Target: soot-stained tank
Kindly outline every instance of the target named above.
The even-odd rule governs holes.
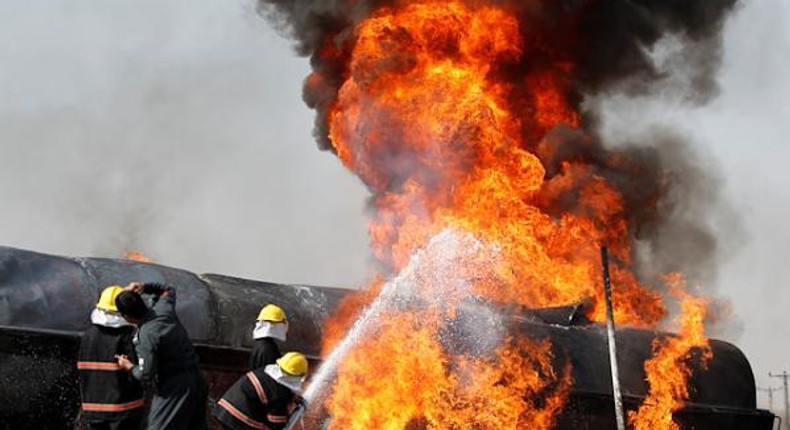
[[[536,323],[534,318],[523,319],[519,318],[512,322],[511,330],[535,339],[551,338],[555,370],[569,365],[573,384],[566,407],[558,419],[557,428],[579,430],[614,429],[614,414],[606,328],[597,324],[567,326]],[[712,339],[710,343],[713,356],[704,371],[699,367],[699,356],[693,367],[694,372],[690,382],[690,398],[676,418],[683,429],[707,430],[739,429],[772,430],[775,417],[770,412],[756,409],[756,391],[753,373],[748,360],[733,344]],[[637,410],[649,390],[644,370],[644,362],[651,358],[653,340],[671,334],[625,328],[617,331],[619,374],[625,412]]]
[[[503,339],[515,336],[536,341],[550,340],[552,366],[557,375],[567,375],[571,384],[565,404],[556,419],[554,430],[616,430],[616,421],[614,412],[606,326],[589,322],[582,313],[583,305],[546,309],[503,307],[471,298],[447,310],[453,316],[442,321],[438,337],[449,357],[487,358],[494,354]],[[733,344],[711,339],[712,358],[703,371],[699,354],[692,353],[692,376],[689,382],[690,398],[674,417],[684,430],[772,430],[776,419],[770,411],[756,409],[756,391],[752,370],[745,356]],[[643,364],[652,357],[652,345],[655,339],[674,335],[655,331],[622,328],[616,332],[620,383],[626,413],[637,410],[649,392]],[[308,428],[326,428],[332,419],[327,410],[319,405],[310,409],[306,419]],[[552,377],[545,375],[551,381],[534,396],[534,405],[540,408],[547,396],[551,395],[565,376]],[[407,298],[393,306],[418,310],[424,306],[420,301]],[[405,428],[412,430],[427,430],[423,417],[413,417]],[[531,367],[524,372],[535,373],[536,369]]]
[[[81,332],[90,324],[89,315],[101,290],[104,286],[135,281],[168,283],[179,288],[177,311],[197,348],[202,367],[210,385],[212,403],[246,368],[251,338],[251,327],[260,305],[274,301],[285,309],[292,323],[285,350],[301,350],[316,360],[320,349],[323,322],[349,290],[258,282],[217,275],[197,275],[186,271],[153,264],[116,259],[59,257],[0,246],[0,430],[33,428],[40,429],[70,429],[77,414],[79,401],[75,361]],[[524,310],[508,318],[509,332],[537,339],[551,339],[556,367],[569,366],[573,383],[568,402],[557,423],[557,429],[590,430],[615,429],[605,328],[594,324],[585,324],[575,308],[554,310]],[[712,341],[713,358],[705,372],[696,372],[692,380],[692,399],[677,416],[684,427],[699,430],[771,430],[775,416],[766,411],[756,409],[755,383],[749,363],[736,346],[720,341]],[[641,330],[624,329],[617,332],[622,385],[626,409],[634,410],[641,403],[647,391],[643,363],[650,356],[652,340],[664,334]]]
[[[195,345],[214,400],[246,369],[252,340],[251,331],[260,306],[273,301],[285,309],[291,323],[288,340],[284,345],[284,350],[299,350],[314,358],[319,354],[322,322],[348,290],[250,281],[218,275],[197,275],[186,271],[153,264],[124,260],[97,258],[66,258],[0,246],[0,429],[71,429],[78,412],[79,399],[76,368],[76,357],[81,333],[90,323],[89,316],[102,289],[106,286],[134,281],[167,283],[178,288],[177,312]]]

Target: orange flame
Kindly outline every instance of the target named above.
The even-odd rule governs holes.
[[[531,70],[519,84],[532,89],[526,100],[510,100],[514,81],[500,78],[515,61],[543,52],[540,43],[528,44],[522,34],[530,27],[503,8],[462,1],[398,1],[357,24],[347,74],[329,114],[329,138],[343,164],[358,175],[374,194],[370,233],[374,255],[400,278],[407,277],[408,304],[388,307],[339,364],[328,406],[332,429],[510,429],[523,428],[550,429],[565,402],[571,382],[569,373],[552,370],[550,343],[516,339],[505,340],[484,359],[454,353],[441,341],[444,328],[457,318],[465,296],[496,303],[513,303],[536,308],[590,302],[588,317],[600,323],[606,316],[600,279],[599,246],[606,242],[613,258],[612,278],[617,323],[655,328],[666,313],[661,295],[640,282],[632,270],[631,235],[622,192],[584,161],[564,161],[549,177],[542,161],[560,148],[547,131],[561,129],[579,134],[580,116],[569,100],[571,63],[559,61]],[[323,351],[329,352],[365,304],[371,303],[386,287],[380,278],[371,292],[344,304],[329,330]],[[472,235],[476,244],[461,242],[462,255],[450,257],[431,241],[448,231]],[[337,56],[336,46],[328,40],[320,56]],[[322,85],[322,75],[313,74],[306,85]],[[612,160],[617,165],[630,166],[628,158]],[[414,268],[416,253],[424,256]],[[534,401],[539,391],[544,401]]]
[[[465,375],[463,379],[456,376],[447,378],[455,384],[450,391],[445,390],[436,397],[434,409],[427,412],[430,429],[454,429],[469,428],[470,423],[474,423],[477,429],[525,429],[548,430],[553,428],[559,412],[564,406],[571,382],[568,368],[561,374],[556,373],[549,363],[552,356],[549,341],[535,342],[523,340],[517,341],[509,340],[494,355],[497,361],[457,359],[457,375]],[[542,398],[542,407],[532,403],[538,398]]]
[[[152,262],[151,258],[147,257],[146,255],[139,251],[124,251],[124,257],[125,259],[139,262],[148,263]]]
[[[690,395],[687,382],[693,371],[691,364],[692,353],[700,352],[702,367],[712,358],[712,352],[708,340],[704,334],[704,321],[706,313],[707,302],[703,299],[691,296],[685,290],[683,279],[678,273],[667,276],[667,282],[671,285],[673,295],[680,300],[681,312],[677,320],[680,324],[680,329],[676,337],[655,340],[653,344],[654,356],[644,364],[649,386],[649,393],[638,411],[629,413],[629,422],[633,425],[635,430],[655,430],[660,429],[679,430],[680,426],[673,420],[673,414],[681,408]]]
[[[409,428],[458,429],[473,421],[479,429],[516,429],[528,424],[538,429],[550,429],[564,403],[570,383],[569,369],[558,375],[552,367],[552,355],[549,342],[520,339],[504,339],[504,329],[492,314],[487,326],[480,321],[462,321],[465,316],[486,313],[485,308],[465,303],[471,288],[479,282],[503,282],[492,264],[499,258],[499,250],[458,232],[447,230],[433,239],[426,247],[418,251],[397,278],[378,288],[377,306],[383,306],[376,318],[368,325],[355,346],[338,364],[337,377],[327,407],[332,417],[330,429],[405,429]],[[459,345],[490,352],[470,356]],[[538,394],[545,399],[539,406],[532,402]]]
[[[564,405],[570,382],[567,368],[564,374],[556,374],[550,363],[551,355],[549,342],[509,341],[494,353],[496,360],[472,359],[447,354],[435,340],[437,315],[421,315],[420,319],[407,320],[411,315],[396,314],[385,317],[383,323],[346,357],[338,374],[338,380],[347,382],[336,384],[327,406],[333,420],[328,428],[353,430],[426,428],[435,430],[468,428],[474,422],[474,428],[496,430],[529,428],[539,430],[552,429],[558,412]],[[542,406],[534,406],[531,401],[539,394],[545,397]]]
[[[342,85],[330,119],[332,142],[341,160],[377,193],[374,202],[376,212],[370,226],[375,256],[398,270],[405,265],[413,251],[447,226],[455,226],[501,246],[512,279],[504,288],[480,292],[495,300],[537,307],[561,305],[592,298],[595,305],[592,317],[602,320],[602,294],[598,285],[597,245],[605,240],[622,263],[630,263],[630,248],[621,194],[601,177],[592,174],[586,165],[566,164],[553,180],[544,184],[545,171],[537,157],[523,148],[531,146],[520,137],[524,123],[577,126],[578,116],[563,97],[567,83],[542,71],[526,80],[535,83],[533,113],[510,113],[506,99],[508,86],[492,78],[497,66],[524,55],[517,19],[496,7],[469,8],[461,2],[433,2],[427,1],[382,11],[358,25],[348,80]],[[618,312],[619,321],[639,326],[652,326],[665,315],[660,296],[641,285],[630,272],[616,269]],[[558,199],[571,188],[578,189],[578,210],[556,218],[541,209],[543,203]]]

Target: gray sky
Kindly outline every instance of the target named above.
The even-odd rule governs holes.
[[[293,56],[288,42],[277,35],[253,12],[252,0],[107,0],[19,0],[0,3],[0,244],[66,255],[117,256],[125,249],[140,249],[165,265],[274,281],[353,286],[364,281],[368,268],[364,206],[365,188],[330,155],[318,151],[311,137],[312,114],[301,101],[301,81],[308,71],[307,60]],[[786,250],[790,241],[790,169],[786,165],[790,152],[785,140],[790,134],[790,36],[790,4],[785,0],[751,0],[727,25],[721,96],[703,108],[690,109],[672,101],[610,100],[606,124],[609,135],[624,135],[634,125],[670,125],[694,140],[706,163],[725,180],[724,196],[742,218],[742,232],[719,229],[729,259],[719,267],[717,294],[732,300],[735,316],[718,330],[721,336],[736,343],[750,356],[759,385],[776,384],[764,374],[790,367],[790,287],[790,260]]]
[[[124,249],[139,249],[162,263],[195,270],[282,281],[337,285],[357,284],[365,278],[367,247],[364,212],[365,188],[329,154],[319,152],[311,137],[312,113],[301,101],[301,81],[308,71],[307,61],[291,54],[289,43],[272,32],[247,1],[76,1],[37,0],[0,3],[0,189],[3,210],[0,216],[0,243],[47,252],[80,255],[120,256]]]
[[[707,108],[683,119],[684,124],[700,142],[708,147],[720,164],[720,170],[727,181],[725,191],[740,213],[746,233],[745,240],[736,244],[737,250],[729,262],[721,266],[719,292],[733,299],[735,311],[743,324],[743,335],[737,341],[751,359],[759,386],[775,385],[780,381],[767,378],[767,371],[790,370],[790,276],[790,169],[787,164],[790,159],[790,102],[790,79],[786,76],[790,67],[790,3],[784,0],[752,0],[729,25],[726,33],[724,65],[721,80],[724,94]]]

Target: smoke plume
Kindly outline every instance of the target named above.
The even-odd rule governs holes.
[[[720,60],[723,23],[736,6],[737,0],[654,1],[638,0],[543,0],[523,2],[504,1],[467,1],[468,5],[497,4],[517,15],[525,54],[499,62],[490,74],[509,83],[509,110],[529,115],[546,103],[531,94],[536,85],[545,83],[561,89],[561,96],[580,114],[572,128],[541,123],[540,118],[523,121],[521,131],[525,149],[538,156],[546,170],[546,180],[539,203],[542,211],[553,214],[586,210],[579,197],[586,183],[602,176],[622,194],[638,271],[647,279],[677,269],[696,281],[711,281],[718,246],[706,218],[719,203],[716,175],[699,163],[699,156],[679,133],[656,127],[636,140],[616,147],[603,141],[599,128],[601,115],[595,103],[585,103],[598,96],[615,93],[649,98],[653,92],[676,93],[680,99],[695,104],[703,104],[717,94],[716,75]],[[296,42],[297,53],[310,57],[313,72],[305,79],[303,99],[316,113],[314,135],[321,149],[334,150],[329,137],[329,115],[337,100],[339,88],[349,77],[349,58],[356,42],[355,25],[385,8],[398,8],[408,3],[395,1],[299,1],[259,0],[259,11]],[[388,191],[397,191],[420,166],[397,169],[384,181],[361,176],[373,193],[372,202]],[[569,162],[582,163],[589,167],[575,186],[563,188],[564,176],[574,173],[561,168]],[[392,57],[392,67],[409,67],[409,59]]]

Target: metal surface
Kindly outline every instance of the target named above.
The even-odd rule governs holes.
[[[102,289],[106,286],[134,281],[167,283],[176,286],[178,292],[177,313],[194,342],[214,399],[221,395],[247,367],[254,322],[261,306],[273,301],[285,309],[291,323],[288,341],[283,344],[283,351],[296,350],[306,353],[314,362],[320,350],[321,323],[348,290],[249,281],[218,275],[196,275],[190,272],[158,265],[124,260],[93,258],[66,258],[0,246],[0,430],[31,428],[43,429],[68,429],[76,416],[79,397],[77,387],[76,354],[81,333],[90,323],[89,316]]]
[[[271,302],[276,303],[286,311],[292,326],[284,349],[297,349],[315,357],[320,350],[321,324],[338,302],[349,291],[344,289],[293,285],[285,285],[245,280],[219,275],[196,275],[190,272],[154,264],[123,260],[96,258],[67,258],[4,247],[0,247],[0,325],[61,330],[82,331],[90,324],[89,316],[101,290],[106,286],[116,284],[124,285],[132,281],[167,283],[178,289],[177,311],[180,319],[194,341],[229,348],[249,348],[252,344],[251,330],[261,306]]]
[[[78,403],[75,364],[80,332],[90,324],[88,317],[103,286],[134,281],[170,283],[178,289],[177,312],[196,345],[214,400],[246,369],[253,324],[260,306],[274,301],[288,312],[292,329],[283,350],[301,350],[315,359],[320,349],[323,322],[349,290],[287,285],[251,281],[217,275],[196,275],[189,272],[157,265],[123,260],[57,257],[0,246],[0,426],[0,430],[34,428],[41,429],[71,429]],[[613,420],[611,375],[607,351],[606,329],[599,325],[572,325],[585,322],[579,315],[579,305],[549,310],[527,310],[509,309],[508,330],[512,333],[536,339],[551,339],[556,369],[570,365],[573,384],[568,405],[559,420],[557,429],[609,429]],[[714,354],[706,372],[694,372],[690,403],[679,416],[699,430],[769,429],[774,415],[756,409],[756,392],[751,368],[742,353],[731,344],[714,340],[710,343]],[[668,334],[621,328],[617,333],[621,386],[626,410],[634,409],[647,391],[643,362],[650,357],[652,340]]]
[[[774,374],[769,371],[769,377],[782,379],[783,383],[784,399],[784,420],[786,428],[790,428],[790,398],[788,394],[788,378],[790,378],[790,374],[787,373],[787,371],[784,371],[780,374]]]

